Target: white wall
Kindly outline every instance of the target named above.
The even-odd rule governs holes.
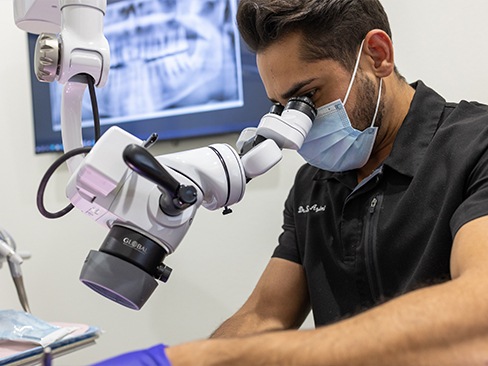
[[[76,211],[58,220],[47,220],[38,213],[35,203],[36,191],[41,176],[58,155],[37,155],[33,154],[33,136],[26,35],[13,24],[11,0],[0,0],[0,28],[3,44],[0,65],[2,85],[0,91],[0,159],[2,167],[0,182],[0,226],[10,232],[21,249],[30,251],[33,257],[23,265],[26,286],[33,313],[46,320],[87,323],[101,327],[105,332],[94,346],[57,360],[56,365],[82,365],[123,352],[161,342],[172,344],[207,336],[246,299],[268,260],[280,231],[282,207],[295,171],[303,162],[297,154],[286,152],[283,162],[266,175],[250,182],[244,201],[233,207],[234,214],[227,216],[201,209],[190,231],[177,251],[166,262],[175,269],[168,283],[160,285],[143,309],[137,312],[119,306],[94,293],[79,282],[78,277],[84,258],[90,249],[98,249],[107,231]],[[468,99],[488,102],[488,74],[485,70],[488,63],[488,2],[484,0],[383,0],[392,24],[398,68],[410,82],[421,78],[450,100]],[[49,209],[56,210],[65,206],[64,188],[68,175],[62,169],[51,183],[47,192],[46,203]],[[156,148],[158,154],[204,146],[216,142],[234,143],[236,136],[231,136],[186,141],[176,145],[167,142]],[[0,272],[0,308],[20,308],[8,270],[5,266]]]
[[[381,0],[390,18],[396,52],[397,65],[402,74],[410,81],[421,79],[444,96],[448,101],[457,101],[461,99],[476,100],[488,103],[488,73],[485,68],[488,63],[488,25],[486,17],[488,6],[488,2],[481,0],[411,0],[407,1],[391,0]]]

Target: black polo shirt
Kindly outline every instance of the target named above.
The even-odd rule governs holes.
[[[440,96],[421,82],[413,84],[416,92],[409,111],[399,131],[391,153],[382,166],[358,185],[355,172],[333,173],[318,169],[307,164],[300,169],[285,204],[283,230],[273,256],[302,264],[305,270],[314,317],[316,325],[323,325],[371,307],[378,303],[421,287],[450,279],[449,263],[453,237],[461,226],[471,220],[488,214],[488,106],[462,101],[458,104],[448,103]]]

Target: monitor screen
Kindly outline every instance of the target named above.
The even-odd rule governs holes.
[[[114,124],[145,141],[152,133],[157,133],[160,140],[174,140],[237,132],[247,127],[256,126],[262,115],[268,111],[270,105],[256,67],[254,54],[250,53],[240,39],[235,23],[236,0],[108,0],[104,26],[104,32],[110,46],[110,73],[105,87],[96,89],[102,132]],[[63,84],[38,82],[33,72],[31,76],[35,134],[35,152],[39,153],[62,150],[60,126],[61,97]],[[82,120],[84,145],[92,145],[94,136],[93,117],[88,91],[83,101]],[[28,34],[30,57],[32,63],[37,36]]]

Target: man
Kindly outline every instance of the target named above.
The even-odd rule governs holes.
[[[409,86],[396,69],[388,20],[379,0],[240,0],[237,18],[242,37],[256,54],[259,71],[270,100],[283,105],[293,96],[307,96],[318,108],[318,115],[299,153],[309,162],[299,171],[285,206],[283,232],[273,256],[253,292],[245,304],[212,335],[214,339],[175,346],[164,351],[162,345],[134,356],[157,354],[153,359],[175,365],[486,365],[488,361],[488,155],[488,107],[475,103],[450,104],[420,81]],[[297,331],[311,308],[317,329]]]

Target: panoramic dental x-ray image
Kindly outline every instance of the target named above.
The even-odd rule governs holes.
[[[104,24],[104,32],[110,44],[110,77],[105,87],[97,90],[97,95],[102,124],[113,123],[121,123],[138,118],[150,118],[234,107],[242,104],[242,98],[239,63],[239,39],[232,18],[234,2],[229,0],[108,0]],[[84,101],[83,120],[92,119],[92,112],[89,98],[87,94]],[[59,102],[62,89],[59,84],[51,84],[51,98]],[[53,108],[53,127],[59,129],[60,119],[59,108]]]

